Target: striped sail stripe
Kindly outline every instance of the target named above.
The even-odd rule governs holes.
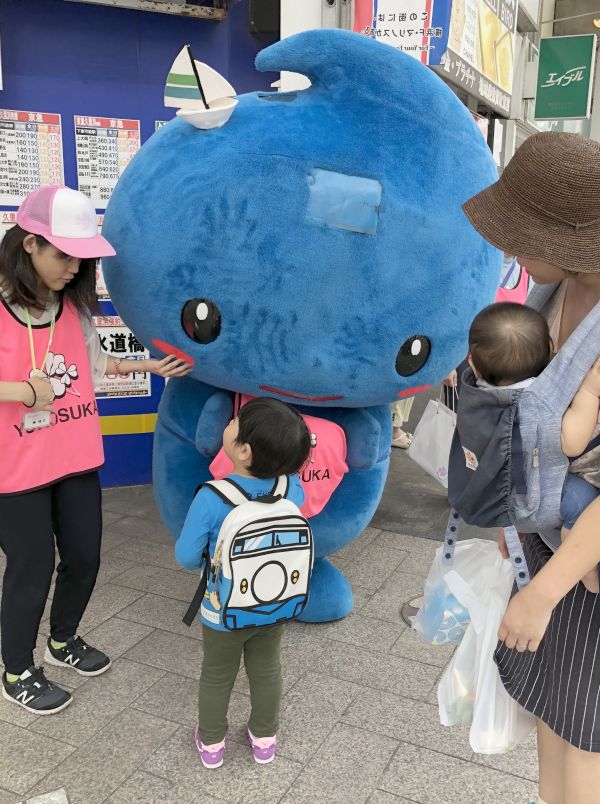
[[[169,72],[166,83],[170,84],[186,86],[192,86],[197,87],[196,77],[192,74],[185,74]]]
[[[193,87],[175,87],[167,85],[165,88],[165,98],[169,97],[179,99],[197,100],[202,98],[201,97],[199,90],[197,86]]]

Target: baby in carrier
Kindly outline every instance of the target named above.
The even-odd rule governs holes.
[[[547,322],[540,313],[528,307],[512,303],[498,303],[487,307],[475,317],[469,333],[469,363],[479,388],[523,389],[531,385],[547,366],[554,353]],[[600,492],[600,429],[598,425],[600,408],[600,358],[588,373],[563,418],[561,430],[561,444],[564,454],[572,459],[563,490],[561,503],[562,539],[567,538],[577,518]],[[596,593],[600,590],[598,572],[592,571],[581,579],[588,590]],[[468,466],[469,456],[465,450],[465,456]]]

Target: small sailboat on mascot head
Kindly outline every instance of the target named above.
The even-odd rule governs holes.
[[[194,60],[190,45],[185,45],[174,61],[167,78],[164,97],[164,106],[177,108],[177,116],[199,129],[207,130],[221,127],[229,120],[238,101],[234,98],[236,91],[227,80],[211,67],[201,62]]]

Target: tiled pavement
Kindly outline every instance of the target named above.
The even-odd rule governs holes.
[[[259,767],[252,760],[243,733],[249,710],[248,684],[242,673],[233,692],[230,713],[230,739],[225,766],[219,771],[204,771],[196,754],[192,736],[202,649],[201,632],[197,624],[188,630],[179,619],[197,584],[197,576],[180,570],[174,560],[171,540],[160,523],[149,487],[105,492],[105,530],[101,576],[80,631],[88,641],[112,654],[114,668],[97,679],[84,679],[64,669],[47,667],[48,677],[76,691],[74,704],[64,712],[51,718],[35,717],[0,699],[0,804],[28,801],[32,804],[235,804],[319,804],[325,802],[388,804],[415,802],[422,804],[522,804],[535,796],[537,772],[533,742],[503,756],[476,756],[470,751],[465,729],[442,729],[437,719],[436,686],[449,653],[447,649],[427,647],[400,621],[399,604],[420,592],[447,514],[443,492],[402,454],[395,453],[387,490],[372,526],[333,559],[353,583],[356,610],[344,621],[323,625],[293,624],[288,628],[283,649],[284,689],[278,758],[272,765]],[[43,620],[40,647],[47,633],[48,622]]]

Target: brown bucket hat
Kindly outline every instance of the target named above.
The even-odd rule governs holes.
[[[465,203],[463,209],[474,227],[492,245],[515,256],[546,261],[571,272],[580,273],[600,272],[600,143],[574,134],[547,132],[532,136],[520,147],[497,182]]]

